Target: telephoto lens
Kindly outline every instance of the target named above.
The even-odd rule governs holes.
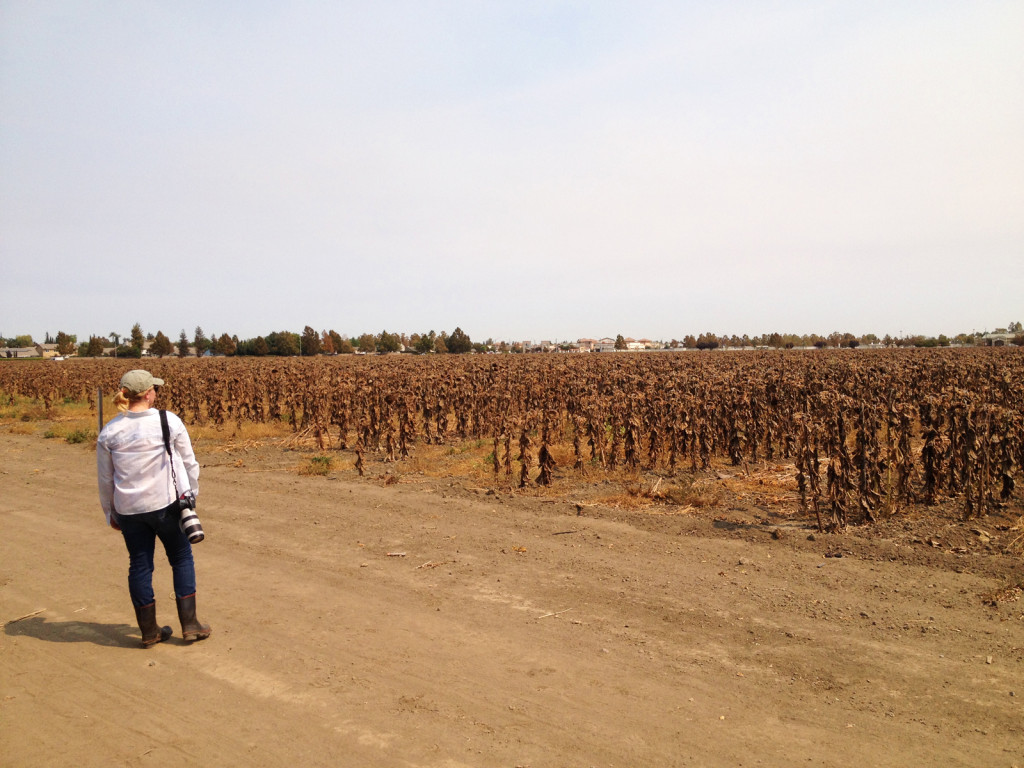
[[[181,531],[187,536],[191,544],[196,544],[204,540],[205,536],[199,519],[195,511],[195,495],[190,491],[188,491],[181,496],[178,503],[181,511],[180,526]]]
[[[203,541],[205,537],[200,521],[194,510],[188,509],[182,511],[180,523],[180,529],[188,538],[191,544],[196,544]]]

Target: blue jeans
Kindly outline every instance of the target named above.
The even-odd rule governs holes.
[[[135,607],[142,607],[155,602],[152,581],[154,562],[155,541],[158,536],[162,543],[173,572],[174,591],[177,597],[186,597],[196,593],[196,579],[191,545],[186,536],[179,528],[180,514],[175,503],[167,508],[142,514],[116,516],[130,556],[128,581],[130,596]]]

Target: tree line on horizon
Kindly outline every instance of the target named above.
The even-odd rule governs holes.
[[[209,354],[229,356],[305,356],[406,351],[461,354],[473,351],[486,352],[495,344],[490,338],[484,343],[473,343],[469,336],[457,326],[452,333],[431,331],[409,336],[384,330],[378,334],[365,333],[357,337],[345,337],[333,330],[325,330],[319,333],[307,325],[302,334],[284,330],[244,340],[235,335],[221,334],[206,334],[200,325],[196,327],[192,336],[182,329],[175,343],[164,332],[145,333],[137,322],[128,334],[112,332],[106,336],[91,335],[88,341],[79,343],[76,336],[61,331],[54,337],[47,333],[43,344],[55,344],[60,355],[76,354],[81,357],[113,357],[140,358],[144,351],[153,356],[201,357]],[[0,337],[0,346],[26,348],[36,345],[30,334],[8,338]]]
[[[359,336],[345,336],[332,329],[319,332],[307,324],[301,334],[285,330],[245,339],[229,334],[208,334],[198,325],[191,336],[182,328],[176,343],[161,331],[146,334],[136,322],[128,334],[91,335],[88,341],[79,343],[76,336],[60,331],[55,337],[46,332],[44,344],[55,344],[58,354],[65,356],[140,358],[145,350],[152,356],[201,357],[208,354],[228,356],[314,356],[319,355],[388,353],[404,351],[416,353],[461,354],[472,352],[527,352],[523,342],[487,341],[474,343],[459,326],[450,333],[430,331],[408,335],[384,330],[377,334],[364,333]],[[981,332],[961,333],[954,337],[917,335],[896,337],[887,334],[881,338],[871,333],[858,337],[851,333],[834,332],[828,335],[767,333],[757,336],[705,333],[664,342],[668,349],[767,348],[778,349],[804,347],[855,348],[862,345],[893,347],[917,347],[972,346],[986,334]],[[1013,321],[1005,328],[996,328],[995,333],[1013,334],[1012,344],[1024,347],[1024,325]],[[0,347],[23,348],[36,345],[30,334],[5,338],[0,335]],[[627,341],[621,333],[615,338],[615,350],[627,350]],[[573,343],[557,344],[563,350],[572,349]]]
[[[668,346],[672,348],[700,349],[765,347],[777,349],[802,347],[833,348],[855,348],[862,345],[893,347],[923,347],[968,346],[975,345],[985,336],[984,332],[961,333],[953,337],[941,334],[936,337],[917,335],[895,337],[888,334],[880,338],[872,333],[857,336],[848,332],[834,332],[826,336],[815,334],[783,334],[775,332],[753,337],[732,335],[718,335],[708,332],[698,336],[688,335],[682,341],[673,339]],[[1024,347],[1024,328],[1020,322],[1012,322],[1005,328],[998,328],[993,332],[1016,334],[1012,343]]]

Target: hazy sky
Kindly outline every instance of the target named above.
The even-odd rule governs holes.
[[[134,322],[176,338],[182,329],[253,336],[310,326],[348,334],[463,329],[474,339],[570,339],[618,334],[663,339],[701,333],[819,332],[955,334],[1024,319],[1024,2],[926,0],[623,2],[537,0],[367,2],[332,1],[0,0],[0,335],[127,332]]]

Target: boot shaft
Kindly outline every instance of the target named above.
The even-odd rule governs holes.
[[[176,598],[179,620],[181,624],[183,636],[186,641],[191,641],[203,639],[209,636],[212,631],[209,625],[202,624],[196,617],[196,596],[193,594],[188,596]]]
[[[145,606],[135,607],[135,611],[138,625],[142,634],[142,647],[148,647],[156,643],[165,641],[172,635],[172,629],[168,626],[161,627],[156,620],[155,602]]]

